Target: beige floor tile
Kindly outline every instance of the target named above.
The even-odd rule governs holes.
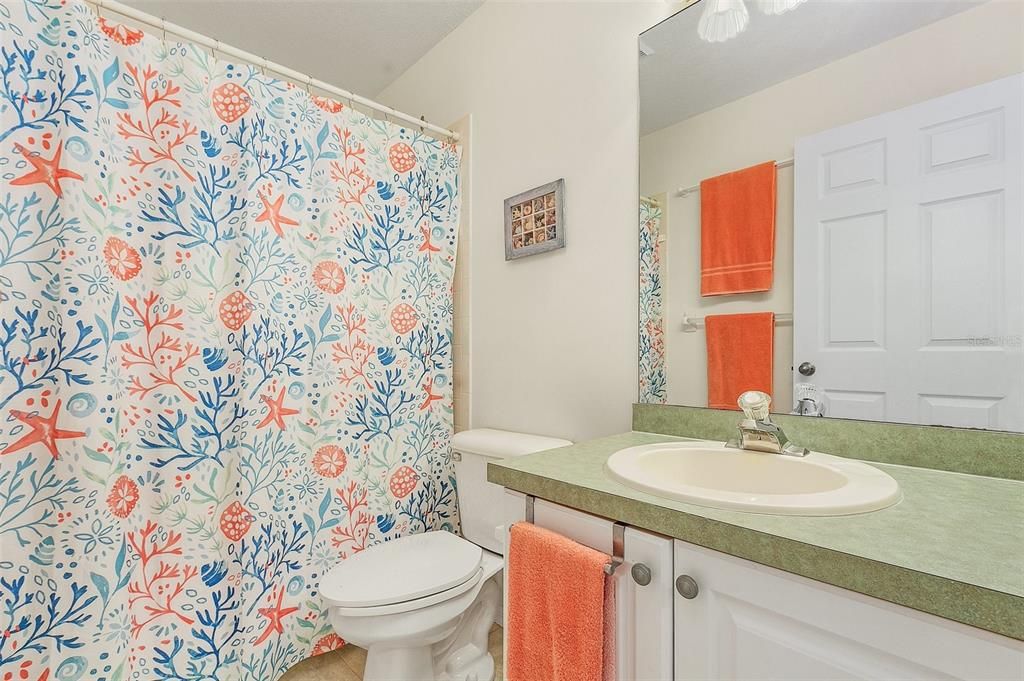
[[[356,674],[344,661],[339,651],[334,651],[304,660],[293,667],[282,677],[281,681],[361,681],[361,674]]]
[[[503,681],[503,629],[496,624],[489,634],[488,649],[494,660],[495,664],[495,681]]]
[[[350,644],[346,646],[339,651],[342,660],[357,677],[361,679],[365,668],[366,658],[366,651],[359,647]]]
[[[286,672],[280,681],[361,681],[366,661],[366,651],[350,644],[338,650],[301,661]],[[500,626],[495,625],[490,632],[488,642],[488,649],[495,661],[495,681],[503,681],[503,633]]]

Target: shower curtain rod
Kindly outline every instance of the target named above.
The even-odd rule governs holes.
[[[312,88],[329,93],[342,100],[347,100],[349,104],[356,103],[394,118],[455,141],[461,138],[458,133],[431,123],[312,77],[267,59],[232,46],[223,44],[219,41],[163,19],[128,6],[114,0],[85,0],[96,8],[99,16],[101,10],[107,10],[160,30],[164,35],[170,33],[213,50],[214,56],[220,53],[244,61],[281,75],[297,84],[304,84],[311,94]]]

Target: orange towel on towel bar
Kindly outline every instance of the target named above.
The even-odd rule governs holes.
[[[774,162],[768,162],[705,180],[700,183],[701,210],[701,295],[707,296],[764,291],[772,289],[775,248],[776,186],[776,167]]]
[[[758,390],[771,395],[773,386],[773,346],[775,323],[774,313],[770,312],[721,315],[710,315],[705,317],[708,381],[708,406],[712,408],[729,409],[738,409],[737,401],[740,394],[748,390]]]
[[[613,578],[604,574],[604,566],[610,562],[609,556],[548,530],[529,523],[516,523],[511,530],[508,561],[507,662],[506,678],[510,681],[610,681],[615,680],[614,631],[615,616]]]

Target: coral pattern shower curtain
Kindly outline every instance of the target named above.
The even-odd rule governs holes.
[[[639,403],[665,403],[667,399],[667,387],[665,361],[662,268],[661,223],[663,215],[661,207],[651,199],[641,196],[639,222]]]
[[[368,546],[410,533],[458,525],[450,460],[452,284],[458,205],[458,152],[455,146],[379,121],[245,66],[219,61],[203,50],[97,18],[88,6],[69,0],[3,0],[0,4],[0,589],[0,679],[200,681],[236,679],[271,681],[302,657],[342,645],[326,621],[316,586],[326,570]]]

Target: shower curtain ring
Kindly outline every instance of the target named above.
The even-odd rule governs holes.
[[[306,90],[308,95],[312,96],[312,87],[313,79],[311,75],[306,75]]]
[[[268,61],[264,56],[262,59],[261,69],[261,73],[265,78],[267,75],[267,65]]]
[[[166,19],[162,16],[160,20],[161,34],[161,42],[166,44],[167,38]]]
[[[421,115],[420,117],[420,121],[424,123],[426,123],[425,115]],[[425,128],[423,124],[419,126],[421,133],[425,133]]]

